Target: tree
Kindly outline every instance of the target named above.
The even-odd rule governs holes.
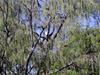
[[[99,4],[96,3],[92,0],[50,0],[46,1],[38,0],[1,0],[0,3],[0,18],[1,16],[0,23],[0,71],[1,75],[33,75],[34,72],[37,75],[66,75],[66,74],[73,75],[81,75],[89,75],[93,74],[98,75],[98,57],[95,56],[99,54],[98,53],[100,48],[99,45],[100,45],[99,34],[100,30],[99,17],[95,17],[97,22],[95,27],[94,28],[90,28],[88,24],[84,29],[83,24],[76,20],[85,17],[87,21],[89,21],[89,17],[95,12],[99,14]]]

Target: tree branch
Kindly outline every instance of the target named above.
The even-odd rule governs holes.
[[[40,34],[40,36],[36,43],[35,44],[33,48],[33,49],[29,55],[28,60],[27,58],[26,64],[25,75],[28,75],[28,65],[32,56],[32,54],[33,54],[36,47],[39,42],[39,41],[44,30],[42,30]]]

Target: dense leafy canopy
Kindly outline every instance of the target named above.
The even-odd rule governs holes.
[[[99,75],[100,53],[100,7],[100,3],[95,0],[0,0],[0,74],[3,75]],[[86,20],[84,23],[84,19]]]

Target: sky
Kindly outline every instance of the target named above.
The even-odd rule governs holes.
[[[100,13],[98,13],[94,11],[94,12],[91,13],[88,17],[88,19],[86,19],[86,17],[81,16],[77,17],[76,22],[77,22],[82,26],[80,27],[86,28],[87,26],[87,25],[91,28],[92,26],[92,28],[97,26],[97,21],[100,28]],[[39,19],[37,19],[33,18],[33,25],[37,26],[36,27],[34,31],[38,33],[39,35],[41,33],[42,29],[37,27],[40,27],[38,26],[44,25],[43,22],[44,22],[48,19],[45,18],[45,15],[44,17],[42,12],[44,5],[48,4],[46,2],[48,1],[44,0],[38,0],[38,15],[40,16]],[[21,16],[21,21],[25,24],[29,24],[29,20],[28,22],[27,19],[26,15],[22,13]],[[47,33],[47,31],[46,29],[44,33]],[[52,30],[52,29],[51,28],[51,30]],[[56,31],[55,30],[55,32],[56,32]]]

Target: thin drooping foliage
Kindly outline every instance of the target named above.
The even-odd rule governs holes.
[[[100,10],[99,8],[100,4],[96,2],[93,0],[44,0],[46,1],[39,0],[1,0],[0,3],[0,74],[3,75],[99,75],[99,65],[100,51],[99,53],[100,47]],[[93,22],[93,26],[90,20],[92,18],[94,18],[95,21],[95,25]],[[85,23],[88,24],[84,26],[84,17],[86,21]]]

